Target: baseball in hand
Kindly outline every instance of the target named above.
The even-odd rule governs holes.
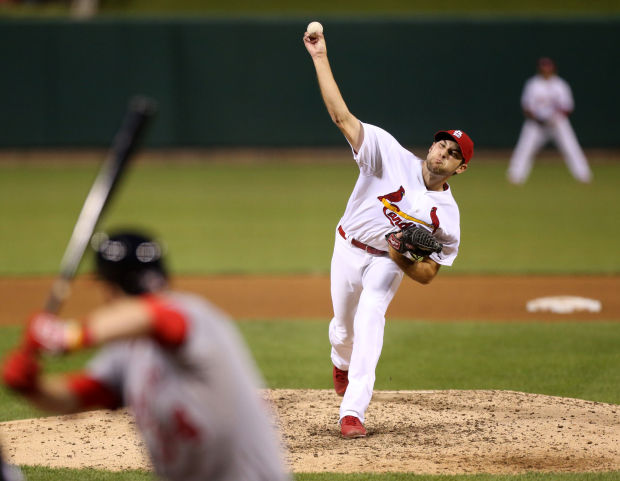
[[[323,27],[319,22],[316,21],[310,22],[307,27],[307,32],[311,35],[309,36],[314,37],[318,35],[323,33]]]

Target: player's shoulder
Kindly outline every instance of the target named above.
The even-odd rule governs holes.
[[[559,76],[555,75],[553,78],[554,82],[557,84],[562,86],[563,87],[567,88],[569,87],[569,83],[563,78]]]
[[[524,87],[524,90],[528,91],[530,90],[543,89],[549,83],[540,75],[534,75],[526,80]]]
[[[226,312],[207,299],[197,294],[187,292],[173,291],[166,293],[166,298],[169,302],[169,306],[175,309],[182,315],[186,322],[186,327],[188,334],[185,350],[186,354],[206,349],[212,349],[208,346],[220,343],[231,336],[228,333],[233,326],[232,319]]]
[[[380,127],[370,124],[361,123],[364,127],[364,142],[368,141],[368,144],[372,144],[379,150],[386,154],[385,160],[389,160],[391,164],[403,164],[407,169],[411,168],[410,162],[415,161],[419,164],[422,160],[402,145],[396,137],[386,130]]]
[[[402,147],[399,141],[389,132],[383,128],[377,126],[372,124],[361,122],[362,126],[364,130],[364,137],[377,143]]]
[[[210,301],[199,295],[194,293],[178,291],[168,291],[157,294],[158,302],[163,303],[168,311],[174,311],[185,320],[187,328],[194,334],[197,332],[213,329],[217,325],[223,324],[231,321],[230,316]]]
[[[376,125],[362,121],[360,121],[365,133],[366,133],[384,136],[391,136],[391,134],[384,129]]]
[[[452,188],[446,183],[444,189],[440,191],[429,191],[429,194],[434,200],[441,209],[452,213],[458,217],[459,213],[459,209],[458,204],[453,194]]]

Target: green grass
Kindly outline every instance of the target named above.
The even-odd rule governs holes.
[[[334,225],[342,211],[355,177],[353,166],[321,167],[306,165],[170,165],[136,166],[124,183],[115,202],[110,207],[104,225],[139,225],[158,232],[170,247],[172,266],[179,273],[241,272],[326,271],[333,239]],[[17,207],[6,212],[3,219],[5,228],[0,235],[0,246],[7,249],[0,253],[0,275],[26,273],[50,273],[55,271],[80,209],[95,174],[95,166],[47,167],[0,167],[0,202]]]
[[[139,163],[133,167],[107,212],[102,226],[136,225],[155,232],[168,244],[172,270],[180,274],[242,273],[328,273],[335,227],[357,178],[357,169],[353,162],[333,162],[317,158],[314,163],[276,162],[225,165],[221,163]],[[620,254],[610,240],[620,238],[620,205],[617,201],[620,167],[617,163],[594,163],[595,182],[590,185],[576,184],[560,161],[537,164],[528,183],[521,187],[510,186],[505,180],[506,158],[499,162],[475,162],[467,173],[451,183],[461,211],[462,245],[456,263],[444,273],[540,273],[616,274],[620,273]],[[0,275],[52,274],[56,272],[71,231],[97,170],[97,164],[55,163],[49,165],[0,163],[0,203],[3,207],[0,235]],[[83,270],[91,265],[89,257]]]
[[[108,6],[105,10],[109,12],[129,12],[133,13],[146,12],[194,12],[218,14],[278,14],[299,15],[313,13],[354,16],[376,14],[410,14],[431,13],[444,15],[448,13],[509,14],[519,13],[524,14],[551,14],[620,12],[620,8],[613,2],[602,0],[595,0],[587,3],[576,0],[563,1],[557,0],[536,1],[532,0],[509,0],[499,3],[486,0],[475,0],[466,3],[455,0],[389,0],[381,2],[374,2],[369,0],[332,2],[328,0],[317,0],[308,5],[302,2],[286,2],[282,0],[268,0],[257,3],[249,0],[218,1],[202,2],[198,0],[186,0],[172,4],[163,0],[140,0],[120,1],[116,0],[108,2]]]
[[[543,1],[529,0],[508,0],[501,2],[493,2],[489,0],[474,0],[467,2],[455,0],[388,0],[381,2],[366,0],[333,2],[326,0],[316,0],[312,3],[296,2],[289,2],[282,0],[265,0],[261,2],[254,2],[250,0],[234,0],[230,1],[218,0],[206,2],[199,0],[179,0],[172,2],[165,0],[108,0],[101,3],[101,12],[112,14],[173,14],[196,13],[206,15],[273,15],[284,16],[313,14],[358,16],[371,15],[461,14],[472,15],[563,15],[620,13],[620,5],[610,0],[594,0],[587,2],[576,0],[547,0]],[[16,14],[67,14],[68,7],[58,2],[45,5],[21,5],[5,6],[0,12]]]
[[[89,469],[66,469],[52,468],[24,466],[22,469],[23,473],[28,481],[126,481],[130,481],[155,480],[154,476],[149,472],[134,470],[129,470],[121,472],[113,472],[101,470]]]
[[[620,343],[620,325],[616,322],[578,323],[516,323],[512,324],[411,322],[387,321],[383,351],[377,370],[375,388],[379,390],[476,389],[500,389],[569,397],[620,404],[620,354],[616,348]],[[239,324],[269,387],[278,388],[304,388],[331,389],[330,343],[327,338],[327,322],[252,322]]]
[[[620,343],[620,323],[613,322],[516,323],[512,324],[409,322],[389,321],[386,328],[383,352],[377,371],[376,390],[476,389],[499,389],[561,396],[620,404],[620,353],[617,348]],[[251,321],[238,324],[269,387],[331,389],[331,366],[326,321],[261,322]],[[39,414],[17,397],[0,388],[0,421],[31,417]],[[78,356],[54,359],[46,364],[47,373],[81,368],[89,354],[82,353]],[[18,327],[5,327],[0,330],[0,352],[5,352],[16,343]]]
[[[473,164],[466,176],[454,182],[454,190],[461,211],[462,251],[455,265],[454,271],[500,273],[618,273],[620,269],[620,257],[608,251],[607,234],[615,235],[620,232],[620,205],[617,201],[617,190],[620,183],[620,164],[594,166],[595,181],[588,185],[578,184],[572,178],[563,164],[559,161],[536,165],[528,182],[523,186],[513,186],[504,181],[505,164],[479,165]],[[586,239],[593,240],[596,252],[583,252]]]
[[[588,473],[568,474],[546,473],[532,473],[521,475],[467,475],[453,476],[417,475],[406,473],[380,474],[345,474],[323,473],[299,473],[294,476],[295,481],[615,481],[620,476],[620,472],[609,472],[607,473]],[[93,480],[110,481],[138,481],[154,479],[151,474],[139,471],[125,471],[121,473],[117,473],[89,469],[85,470],[57,469],[34,467],[24,467],[23,471],[29,481],[89,481]]]

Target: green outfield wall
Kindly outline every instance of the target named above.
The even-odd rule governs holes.
[[[131,94],[142,93],[156,98],[161,111],[147,139],[150,146],[285,146],[342,144],[342,139],[323,108],[311,61],[300,39],[309,19],[102,19],[85,22],[62,20],[0,20],[0,48],[3,66],[0,76],[0,148],[29,147],[107,146]],[[479,147],[512,147],[521,126],[519,99],[524,81],[534,73],[535,60],[543,54],[557,59],[561,75],[571,83],[577,105],[572,120],[581,142],[587,147],[620,147],[620,17],[558,20],[536,19],[503,20],[493,19],[320,19],[324,25],[332,67],[351,111],[362,120],[382,126],[408,145],[426,144],[435,130],[458,127],[468,130]]]

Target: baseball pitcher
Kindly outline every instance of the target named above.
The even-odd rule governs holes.
[[[84,322],[67,321],[46,313],[36,314],[29,322],[22,345],[9,356],[3,367],[3,381],[42,409],[60,413],[70,413],[96,408],[130,407],[157,473],[162,479],[184,481],[287,481],[291,479],[284,469],[277,435],[258,391],[259,376],[240,338],[227,317],[207,301],[195,295],[170,291],[159,244],[146,236],[131,232],[122,232],[101,242],[96,252],[97,274],[102,281],[107,303],[87,316]],[[40,375],[39,353],[64,354],[86,346],[103,346],[98,354],[83,371],[62,375]]]
[[[421,159],[401,146],[394,137],[381,128],[359,121],[348,109],[331,72],[324,34],[320,31],[305,32],[303,40],[314,64],[322,97],[328,112],[349,143],[360,173],[343,215],[336,228],[334,249],[331,266],[331,294],[334,314],[329,327],[334,386],[337,393],[343,397],[340,408],[340,431],[344,438],[365,437],[364,416],[372,396],[376,368],[382,348],[386,311],[400,284],[404,274],[423,285],[431,282],[442,265],[449,266],[457,256],[460,239],[459,211],[447,180],[466,171],[473,154],[473,142],[463,130],[437,131],[425,159]]]

